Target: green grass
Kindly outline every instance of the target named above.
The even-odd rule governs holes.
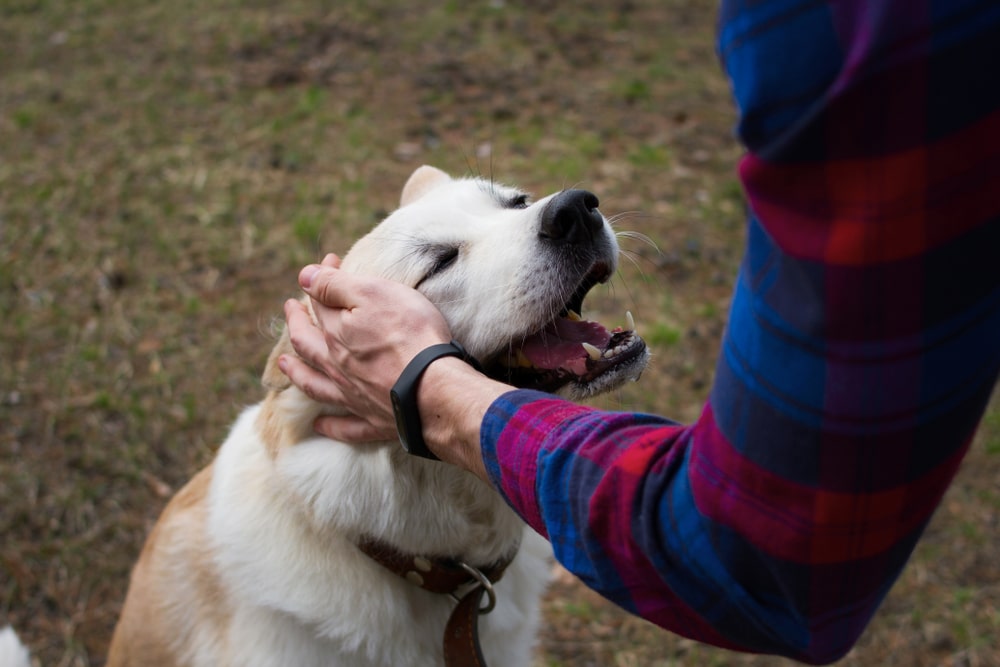
[[[649,332],[644,332],[644,338],[653,346],[671,347],[677,344],[681,340],[682,332],[677,328],[669,324],[660,322],[655,324]]]

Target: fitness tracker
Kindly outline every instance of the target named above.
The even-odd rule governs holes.
[[[432,362],[443,357],[455,356],[470,364],[478,371],[482,370],[480,366],[457,341],[453,340],[449,343],[433,345],[420,352],[405,368],[389,393],[395,417],[397,432],[403,449],[410,454],[432,460],[440,460],[427,446],[422,433],[422,427],[417,402],[417,388],[423,374]]]

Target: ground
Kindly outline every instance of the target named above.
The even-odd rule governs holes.
[[[652,411],[683,420],[694,419],[706,397],[743,242],[743,204],[734,168],[741,152],[733,137],[735,113],[713,50],[713,0],[544,2],[321,2],[84,0],[9,0],[0,5],[0,419],[0,618],[14,624],[43,665],[101,666],[134,558],[166,499],[210,458],[238,409],[260,398],[259,375],[284,298],[294,294],[297,269],[328,251],[341,251],[396,204],[400,187],[414,167],[428,162],[456,174],[479,173],[544,193],[570,185],[593,190],[618,227],[650,238],[622,237],[625,256],[619,276],[586,303],[589,316],[619,323],[630,309],[655,355],[642,381],[599,405]],[[1000,665],[1000,408],[995,400],[964,466],[907,569],[858,646],[840,665]],[[537,666],[774,665],[783,661],[704,648],[627,616],[558,571],[546,607]]]

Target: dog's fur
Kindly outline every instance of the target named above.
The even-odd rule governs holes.
[[[27,649],[20,641],[13,629],[8,626],[0,629],[0,667],[31,667],[31,663],[29,653]]]
[[[213,463],[194,477],[169,503],[141,553],[112,643],[108,666],[296,666],[325,665],[429,667],[442,664],[442,633],[454,603],[448,596],[429,593],[399,578],[361,553],[356,545],[363,536],[381,540],[406,553],[457,558],[482,567],[521,545],[518,554],[497,586],[497,609],[480,619],[483,650],[491,665],[529,665],[540,600],[549,568],[548,544],[524,524],[486,483],[456,467],[409,456],[395,443],[354,447],[315,436],[313,419],[332,408],[319,405],[289,383],[276,367],[278,354],[293,354],[286,331],[264,369],[265,401],[242,412]],[[406,182],[399,209],[353,247],[343,261],[343,270],[379,275],[417,287],[441,309],[456,338],[500,378],[528,365],[516,348],[557,316],[597,280],[606,279],[614,269],[619,248],[605,219],[587,240],[567,243],[545,238],[538,228],[550,197],[529,205],[519,191],[481,179],[453,179],[437,169],[422,166]],[[558,370],[573,396],[596,393],[638,376],[648,356],[644,349],[583,379]]]

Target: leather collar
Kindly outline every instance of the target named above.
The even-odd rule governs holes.
[[[499,580],[516,555],[517,547],[507,556],[483,568],[476,568],[456,559],[418,556],[405,553],[386,543],[370,538],[364,538],[358,545],[360,550],[375,561],[398,576],[429,592],[449,595],[458,602],[448,620],[443,639],[445,667],[486,667],[478,637],[478,616],[491,612],[495,604],[495,593],[492,585]],[[488,598],[486,605],[481,604],[484,595]]]

